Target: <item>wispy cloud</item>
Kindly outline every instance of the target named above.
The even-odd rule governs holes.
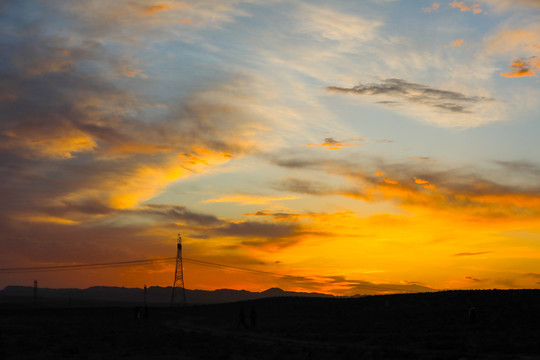
[[[463,39],[459,39],[461,40],[456,40],[451,43],[447,45],[445,45],[446,48],[453,47],[458,47],[462,45],[464,41]]]
[[[510,27],[510,26],[504,27],[499,31],[485,38],[485,50],[488,55],[508,56],[508,54],[519,54],[522,56],[533,56],[538,53],[537,45],[540,45],[540,24],[533,22],[533,23]]]
[[[321,39],[344,42],[364,40],[372,39],[376,31],[382,24],[380,21],[356,16],[330,8],[320,7],[322,6],[303,4],[300,10],[302,15],[299,25],[301,31],[312,33],[318,35]]]
[[[159,11],[162,11],[171,9],[171,7],[166,5],[155,5],[151,6],[148,6],[143,8],[144,13],[153,14]]]
[[[310,144],[312,143],[307,144],[307,146],[314,147],[323,147],[329,150],[338,150],[344,147],[346,147],[357,146],[359,141],[364,141],[364,139],[357,139],[341,141],[333,139],[334,138],[325,138],[323,142],[320,144]]]
[[[357,170],[367,166],[364,164],[358,164],[348,161],[335,161],[303,162],[299,159],[285,159],[275,162],[281,166],[297,168],[301,167],[339,175],[358,181],[359,186],[353,190],[327,187],[324,191],[311,193],[315,195],[339,194],[368,201],[394,200],[405,207],[422,207],[440,211],[456,212],[465,217],[470,216],[501,221],[506,218],[510,221],[514,219],[534,219],[540,217],[540,189],[533,181],[528,186],[501,184],[481,172],[477,173],[470,173],[457,170],[436,170],[425,167],[423,163],[378,164],[384,171],[380,170],[374,175]],[[499,170],[502,174],[510,167],[525,175],[535,173],[539,168],[533,164],[516,164],[499,164]],[[384,174],[389,174],[390,183],[380,178]],[[309,181],[305,180],[302,188],[310,188]],[[289,191],[294,191],[295,187],[290,187]]]
[[[507,59],[508,54],[515,54],[520,56],[513,59],[510,65],[510,71],[500,73],[501,76],[513,78],[515,77],[532,76],[536,75],[536,71],[540,69],[540,46],[540,25],[536,22],[518,27],[514,27],[506,26],[499,31],[485,39],[485,52],[487,56]]]
[[[466,252],[454,254],[453,256],[474,256],[481,255],[485,254],[492,253],[492,251],[484,251],[482,252]]]
[[[540,9],[540,3],[536,0],[483,0],[483,2],[487,3],[494,7],[495,11],[500,12],[507,12],[512,10],[521,9],[530,9],[534,10],[536,9]]]
[[[296,196],[266,196],[246,194],[237,194],[233,195],[227,195],[216,198],[204,200],[205,203],[219,203],[228,202],[237,203],[241,205],[263,204],[267,204],[273,202],[298,199]]]
[[[436,2],[429,7],[426,7],[422,8],[422,11],[427,13],[434,12],[438,11],[440,7],[440,4]]]
[[[392,180],[385,177],[383,179],[385,183],[390,184],[398,184],[398,181],[396,180]]]
[[[510,71],[507,73],[501,73],[500,75],[504,77],[512,78],[517,77],[536,76],[535,70],[540,70],[540,59],[535,56],[528,59],[523,58],[514,60],[510,66]]]
[[[288,191],[297,193],[301,194],[318,195],[325,195],[331,193],[331,188],[327,184],[312,179],[308,180],[291,177],[287,177],[274,185],[276,189]]]
[[[370,83],[362,84],[349,88],[329,86],[325,89],[332,93],[340,93],[374,97],[376,100],[381,98],[392,99],[391,107],[398,105],[405,105],[422,108],[429,111],[441,114],[446,114],[454,118],[453,120],[433,116],[433,114],[426,115],[426,121],[434,122],[445,126],[476,125],[474,121],[495,121],[486,113],[485,105],[497,103],[495,99],[483,96],[467,95],[463,93],[455,91],[440,89],[426,85],[414,83],[401,79],[387,79],[377,83]],[[389,106],[387,102],[375,101],[379,104]],[[469,116],[478,112],[478,117]]]
[[[458,8],[463,12],[471,11],[475,14],[478,14],[482,12],[482,9],[480,9],[480,4],[467,4],[464,2],[459,2],[456,0],[454,0],[448,5],[453,8]]]
[[[260,210],[254,213],[246,213],[245,215],[249,216],[266,217],[271,217],[277,220],[295,221],[299,221],[298,220],[299,217],[303,216],[302,214],[283,212],[272,212],[268,210]]]
[[[436,290],[416,282],[411,281],[395,282],[375,282],[366,280],[350,279],[345,276],[338,275],[334,276],[318,276],[289,276],[279,279],[280,283],[289,288],[295,288],[314,291],[323,291],[337,295],[345,296],[360,295],[373,295],[418,292],[428,292]]]
[[[425,156],[415,156],[413,157],[408,157],[408,159],[410,159],[422,161],[431,161],[433,160],[429,157]]]
[[[472,113],[472,105],[478,103],[495,101],[495,99],[478,96],[470,96],[457,92],[439,89],[420,84],[413,83],[400,79],[387,79],[379,83],[361,84],[351,88],[346,88],[331,86],[326,89],[331,92],[355,94],[356,95],[373,96],[382,95],[403,100],[407,102],[455,113]]]
[[[253,151],[257,143],[254,137],[264,129],[251,119],[262,116],[256,96],[246,94],[250,81],[237,72],[234,80],[201,82],[195,91],[180,91],[174,101],[162,103],[142,91],[139,85],[146,80],[138,61],[108,47],[102,39],[115,42],[127,52],[137,46],[128,38],[117,39],[120,15],[123,10],[141,12],[141,6],[174,6],[170,1],[156,4],[132,2],[122,10],[106,12],[108,5],[89,9],[91,16],[84,11],[76,12],[89,3],[69,3],[60,11],[53,11],[56,3],[41,4],[44,11],[32,15],[25,13],[23,7],[12,6],[5,9],[13,12],[11,19],[20,17],[29,21],[26,32],[6,31],[6,40],[1,44],[3,59],[0,69],[0,107],[3,117],[0,127],[0,156],[3,166],[11,166],[10,172],[0,171],[3,199],[19,198],[18,205],[10,207],[9,216],[20,218],[25,216],[40,222],[80,222],[106,215],[110,209],[130,209],[159,194],[173,181],[205,171],[209,167],[229,161],[233,157]],[[59,23],[67,22],[66,13],[75,18],[68,38],[47,30],[52,22],[41,18],[53,14]],[[143,19],[137,26],[154,26],[151,20]],[[14,24],[3,22],[1,26],[10,29]],[[40,206],[26,206],[36,202]]]

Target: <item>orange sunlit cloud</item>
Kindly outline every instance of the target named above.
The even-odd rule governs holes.
[[[455,0],[448,4],[454,8],[458,8],[463,12],[471,11],[475,14],[481,13],[483,11],[479,8],[480,4],[474,4],[468,5],[464,3],[466,2],[459,2]]]
[[[449,45],[445,45],[446,48],[460,46],[463,44],[464,40],[460,39],[462,40],[456,40],[450,44]]]
[[[9,137],[9,140],[0,145],[0,148],[21,148],[25,149],[28,155],[49,158],[64,158],[66,159],[73,158],[74,154],[85,152],[92,152],[97,146],[95,139],[87,134],[76,130],[67,130],[64,134],[50,135],[27,131],[19,134],[14,131],[9,131],[3,134]]]
[[[79,202],[94,198],[100,199],[113,209],[130,209],[158,194],[171,182],[190,175],[193,171],[202,172],[208,167],[218,165],[230,160],[230,156],[226,153],[214,152],[207,149],[199,149],[190,154],[179,157],[172,154],[160,164],[141,164],[132,169],[129,173],[121,174],[102,179],[102,182],[86,189],[73,192],[62,197],[62,201]],[[116,190],[110,193],[111,188]]]
[[[143,73],[143,71],[139,69],[130,69],[132,70],[127,70],[123,72],[124,76],[131,78],[139,77],[143,78],[147,78],[147,75]]]
[[[506,73],[502,73],[499,75],[510,78],[532,76],[536,76],[535,70],[540,70],[540,61],[537,57],[533,56],[527,60],[523,58],[517,59],[510,65],[510,72]]]
[[[414,178],[414,185],[406,182],[397,184],[386,178],[383,184],[360,175],[353,175],[357,178],[368,182],[365,194],[359,197],[357,193],[343,191],[341,194],[348,197],[362,199],[369,202],[378,202],[382,200],[392,200],[404,208],[422,208],[428,211],[443,211],[455,214],[464,218],[479,219],[501,222],[511,223],[523,221],[527,222],[540,218],[540,198],[532,189],[530,194],[517,191],[508,191],[501,193],[497,187],[493,187],[487,182],[480,180],[469,179],[469,185],[465,186],[448,183],[439,180],[440,184],[436,186],[424,178]],[[428,192],[423,189],[432,190]]]
[[[77,224],[79,221],[59,217],[40,215],[25,214],[18,216],[14,216],[13,219],[17,220],[21,220],[26,222],[49,223],[66,225],[70,225]]]
[[[385,183],[390,184],[398,184],[398,181],[396,180],[392,180],[385,177],[383,179]]]
[[[171,9],[171,7],[166,5],[157,5],[153,6],[145,7],[143,11],[148,14],[153,14],[159,11],[167,10]]]
[[[430,12],[438,11],[440,7],[440,4],[435,2],[429,7],[422,8],[422,11],[429,13]]]
[[[384,172],[379,170],[380,171],[376,171],[375,174],[376,176],[380,176],[384,175]]]

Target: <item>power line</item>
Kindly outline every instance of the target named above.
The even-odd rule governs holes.
[[[0,274],[5,273],[19,273],[40,272],[61,271],[84,270],[91,270],[107,268],[122,267],[143,266],[164,263],[169,263],[176,262],[177,257],[163,258],[145,259],[115,262],[110,262],[86,264],[58,265],[26,267],[0,268]],[[258,270],[242,267],[229,265],[206,261],[183,257],[184,261],[197,265],[218,268],[223,268],[254,273],[257,274],[271,276],[281,278],[297,278],[298,276],[280,273]],[[354,284],[353,286],[357,288],[362,288],[368,290],[372,290],[400,292],[420,292],[415,290],[401,289],[384,286],[363,284]]]
[[[284,277],[293,276],[279,273],[268,272],[268,271],[257,270],[246,268],[235,266],[221,264],[205,261],[187,258],[185,256],[183,259],[187,262],[193,263],[205,266],[211,266],[215,267],[226,268],[243,271],[251,272],[266,275]]]
[[[170,262],[175,260],[177,258],[157,258],[155,259],[147,259],[115,262],[84,264],[61,265],[26,267],[0,268],[0,273],[8,273],[31,272],[57,271],[78,270],[83,270],[105,268],[112,267],[135,266],[148,265],[163,262]]]

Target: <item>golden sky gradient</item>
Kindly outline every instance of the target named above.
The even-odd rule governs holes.
[[[260,291],[271,287],[345,295],[475,288],[538,288],[540,284],[540,122],[540,4],[533,0],[485,0],[480,2],[386,1],[216,1],[152,0],[14,1],[1,2],[0,80],[0,260],[3,268],[81,264],[175,257],[177,233],[182,234],[186,258],[260,271],[252,272],[191,262],[184,264],[187,289],[235,288]],[[42,287],[84,287],[99,285],[135,287],[173,285],[174,262],[143,266],[32,273],[0,273],[0,286],[29,285],[38,278]]]

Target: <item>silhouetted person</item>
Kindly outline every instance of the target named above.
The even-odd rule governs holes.
[[[255,329],[256,328],[257,320],[257,313],[255,309],[255,306],[252,306],[250,312],[250,327],[251,329]]]
[[[238,322],[237,328],[241,328],[241,327],[245,329],[247,328],[246,319],[244,308],[243,306],[242,306],[239,313]]]

